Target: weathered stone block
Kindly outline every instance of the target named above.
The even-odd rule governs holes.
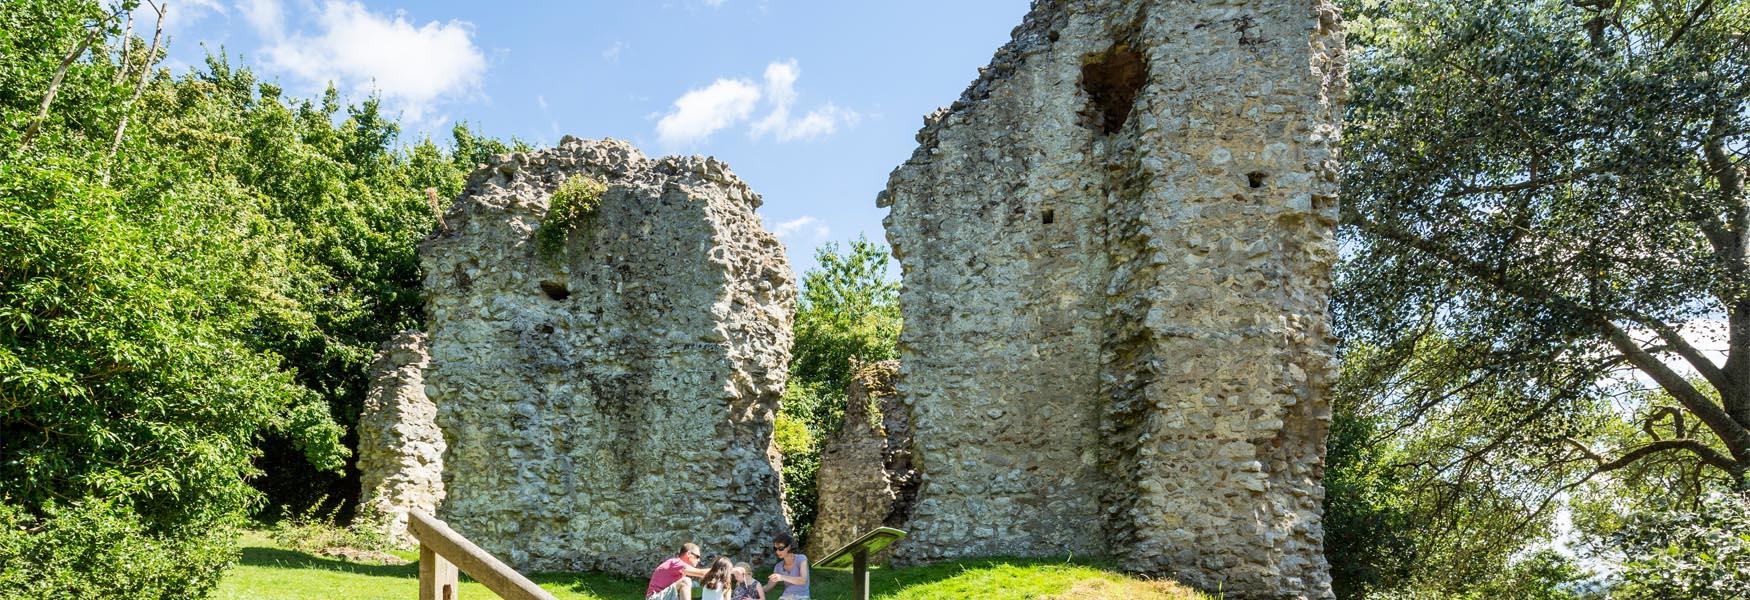
[[[360,515],[396,544],[409,545],[416,543],[406,530],[409,508],[435,514],[444,497],[442,476],[445,441],[435,422],[436,409],[425,393],[422,371],[428,364],[427,338],[422,332],[401,332],[383,344],[370,367],[370,383],[358,424],[359,467],[361,484]]]
[[[640,577],[686,540],[743,560],[764,557],[770,536],[786,530],[771,419],[787,374],[796,286],[782,246],[754,214],[761,199],[717,160],[698,156],[648,159],[624,141],[580,141],[568,136],[554,149],[499,157],[470,176],[466,190],[444,216],[448,226],[421,247],[432,349],[426,380],[446,438],[445,501],[441,515],[458,531],[517,568],[534,571],[599,569]],[[537,254],[535,238],[563,181],[586,176],[606,186],[595,209],[578,212],[556,255]]]
[[[1099,0],[1040,1],[957,103],[925,119],[916,153],[894,172],[878,204],[891,206],[886,232],[903,269],[900,393],[911,403],[922,488],[896,561],[920,561],[993,554],[1113,556],[1126,568],[1164,574],[1238,598],[1317,598],[1330,596],[1320,521],[1322,462],[1329,415],[1324,392],[1331,376],[1327,302],[1337,213],[1335,153],[1343,82],[1342,39],[1335,10],[1327,0],[1195,2]]]
[[[908,518],[918,482],[916,472],[911,465],[912,442],[909,410],[892,387],[899,365],[895,359],[854,366],[854,377],[848,388],[843,427],[823,444],[817,478],[818,500],[816,518],[808,540],[808,555],[820,557],[879,527],[903,527]],[[892,553],[885,549],[872,557],[879,563]]]

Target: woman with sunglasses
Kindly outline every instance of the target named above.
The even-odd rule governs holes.
[[[807,600],[809,596],[809,569],[806,556],[795,552],[793,539],[787,534],[780,534],[774,538],[773,549],[779,559],[763,590],[769,593],[779,582],[785,584],[784,592],[779,598],[783,600]]]

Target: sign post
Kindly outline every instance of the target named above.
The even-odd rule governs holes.
[[[878,551],[905,537],[906,532],[891,528],[881,527],[867,533],[829,554],[815,565],[821,567],[843,567],[848,560],[852,565],[853,600],[870,600],[870,579],[868,569],[868,557],[870,553]]]

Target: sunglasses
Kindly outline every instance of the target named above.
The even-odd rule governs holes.
[[[774,545],[772,549],[776,552],[782,552],[788,550],[788,546],[784,545]]]

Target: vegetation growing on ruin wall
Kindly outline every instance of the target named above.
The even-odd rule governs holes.
[[[560,184],[550,199],[547,212],[535,234],[537,254],[546,261],[557,261],[563,254],[570,235],[575,232],[587,231],[599,207],[602,195],[606,190],[605,184],[585,176],[578,176],[567,179]]]

